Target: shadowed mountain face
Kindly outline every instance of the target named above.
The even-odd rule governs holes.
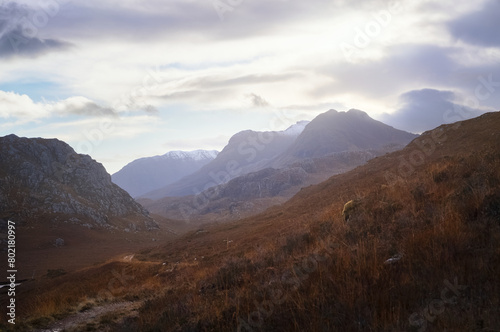
[[[125,191],[111,182],[111,178],[103,166],[86,155],[77,154],[69,145],[56,139],[20,138],[14,135],[0,138],[0,218],[36,223],[48,218],[52,221],[61,221],[85,225],[89,227],[122,228],[131,228],[137,230],[143,230],[157,228],[157,224],[148,216],[148,212],[131,198]]]
[[[258,132],[250,130],[240,132],[234,135],[229,141],[225,148],[219,153],[215,159],[196,172],[172,184],[141,196],[145,198],[157,199],[169,196],[183,196],[196,194],[211,187],[225,183],[234,178],[246,174],[263,169],[278,155],[282,153],[291,146],[297,137],[308,122],[304,121],[296,124],[284,131],[278,131]]]
[[[322,157],[334,153],[350,151],[379,150],[392,145],[398,145],[402,147],[418,136],[407,132],[396,129],[373,119],[366,113],[362,111],[352,109],[347,112],[339,112],[331,110],[318,116],[306,126],[304,130],[295,141],[293,145],[273,162],[273,167],[281,167],[302,159]]]
[[[217,156],[218,152],[214,150],[210,151],[200,150],[190,152],[178,151],[173,151],[160,156],[151,157],[138,159],[128,164],[116,173],[112,175],[112,181],[128,192],[133,197],[137,197],[170,184],[186,176],[195,172],[205,165],[212,161]]]

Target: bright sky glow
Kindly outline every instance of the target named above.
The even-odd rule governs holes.
[[[462,1],[288,0],[127,0],[86,0],[0,1],[0,136],[13,133],[19,136],[57,138],[66,141],[78,152],[89,154],[113,173],[135,158],[163,154],[172,150],[222,149],[232,135],[241,130],[282,130],[299,120],[309,120],[331,108],[343,111],[353,108],[361,109],[373,117],[401,129],[418,132],[432,128],[449,120],[447,110],[455,110],[453,119],[463,119],[500,108],[500,2],[496,0]]]

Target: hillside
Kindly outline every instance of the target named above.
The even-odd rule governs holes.
[[[235,178],[226,183],[208,189],[196,195],[177,197],[167,197],[159,200],[137,199],[151,213],[177,220],[187,221],[198,224],[209,222],[215,222],[235,220],[257,214],[274,205],[283,203],[294,195],[303,187],[321,182],[333,175],[345,172],[365,163],[376,156],[385,154],[391,150],[375,150],[343,152],[319,158],[301,160],[287,167],[278,169],[268,168],[255,172],[249,173]]]
[[[218,152],[214,150],[208,151],[204,150],[188,151],[171,151],[161,156],[148,157],[134,160],[112,175],[112,181],[119,186],[127,191],[133,197],[137,197],[149,192],[160,188],[177,181],[186,176],[195,172],[213,160],[217,156]]]
[[[69,145],[56,139],[24,138],[11,135],[0,138],[0,202],[1,256],[6,262],[7,220],[15,222],[17,233],[16,242],[17,254],[16,258],[22,268],[18,276],[24,278],[46,274],[49,269],[62,269],[69,271],[108,259],[121,252],[144,247],[145,243],[138,243],[137,238],[150,240],[165,232],[143,207],[136,202],[122,189],[111,182],[111,178],[103,166],[86,155],[77,154]],[[164,238],[173,237],[170,235],[160,236]]]
[[[318,116],[309,123],[304,123],[300,130],[293,130],[297,125],[288,129],[285,133],[293,131],[296,135],[283,135],[283,133],[273,133],[277,137],[288,139],[288,145],[274,139],[261,146],[262,154],[258,162],[252,163],[245,168],[238,168],[238,176],[232,178],[226,170],[215,173],[204,168],[198,173],[204,176],[211,175],[213,179],[218,176],[227,177],[218,182],[212,181],[205,185],[206,189],[198,193],[181,197],[168,197],[157,199],[141,198],[137,200],[151,212],[171,219],[186,220],[198,223],[216,221],[234,220],[261,212],[272,205],[285,202],[302,188],[325,180],[331,176],[350,170],[377,156],[400,149],[417,136],[391,127],[373,119],[364,112],[357,110],[342,112],[331,110]],[[249,131],[234,136],[221,154],[235,158],[235,148],[239,152],[247,151],[236,147],[245,146]],[[238,165],[242,162],[220,157],[206,167],[220,169],[231,169],[233,164]],[[188,176],[184,180],[192,182],[193,178]],[[255,135],[255,142],[261,136]],[[273,145],[279,143],[279,149]],[[240,153],[239,158],[246,156]]]
[[[349,331],[494,331],[500,328],[500,134],[500,113],[488,113],[478,118],[440,127],[421,135],[402,150],[376,158],[355,169],[304,189],[283,205],[274,207],[259,215],[236,222],[207,226],[191,232],[176,240],[137,253],[131,262],[111,262],[76,273],[27,285],[22,295],[32,306],[26,306],[19,314],[30,324],[48,328],[64,312],[71,314],[84,306],[103,308],[109,303],[135,303],[140,309],[106,315],[81,326],[114,331],[132,330],[151,331]],[[101,292],[118,268],[127,270],[127,289],[104,297]],[[341,213],[344,204],[353,199],[357,201],[347,223]],[[76,290],[69,286],[82,280],[88,281]],[[30,290],[36,288],[40,290],[36,297]]]
[[[118,228],[122,229],[128,227],[146,230],[158,227],[144,208],[138,204],[123,190],[111,182],[111,178],[102,165],[93,160],[89,156],[77,154],[69,145],[56,139],[20,138],[14,135],[0,138],[0,218],[16,220],[35,224],[42,219],[50,219],[54,221],[63,221],[90,227]],[[128,217],[129,222],[124,224]]]

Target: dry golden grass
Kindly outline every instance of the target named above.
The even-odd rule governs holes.
[[[453,125],[441,127],[447,138],[435,141],[435,148],[409,171],[401,172],[401,161],[419,150],[432,133],[425,134],[402,151],[380,157],[357,169],[303,190],[287,203],[273,208],[258,216],[237,222],[204,226],[202,231],[194,230],[174,241],[138,253],[132,262],[112,262],[76,273],[65,275],[38,286],[37,296],[25,294],[32,302],[21,315],[26,318],[53,317],[59,313],[91,301],[99,301],[100,290],[107,287],[113,270],[128,269],[127,275],[134,276],[123,293],[114,295],[115,300],[139,299],[145,301],[137,317],[128,320],[126,326],[109,325],[115,331],[431,331],[491,331],[500,329],[500,137],[500,115],[496,113],[462,123],[459,128]],[[361,202],[347,224],[340,214],[344,203],[355,198]],[[384,264],[388,259],[399,254],[401,258],[392,264]],[[444,295],[453,296],[455,301],[443,302]]]

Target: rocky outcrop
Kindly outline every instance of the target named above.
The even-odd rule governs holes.
[[[226,184],[210,188],[205,192],[205,196],[209,197],[213,200],[220,199],[226,197],[232,198],[234,200],[246,200],[250,199],[279,196],[288,189],[294,186],[303,184],[307,177],[307,173],[302,167],[293,167],[280,170],[269,168],[256,172],[241,176],[230,181]]]
[[[6,218],[17,219],[21,221],[36,221],[49,217],[53,220],[60,220],[84,224],[89,227],[128,227],[131,222],[139,229],[151,229],[159,226],[149,217],[148,211],[135,201],[122,189],[111,182],[111,178],[102,165],[93,160],[90,156],[77,154],[69,145],[56,139],[26,138],[20,138],[14,135],[10,135],[0,139],[0,218]]]

